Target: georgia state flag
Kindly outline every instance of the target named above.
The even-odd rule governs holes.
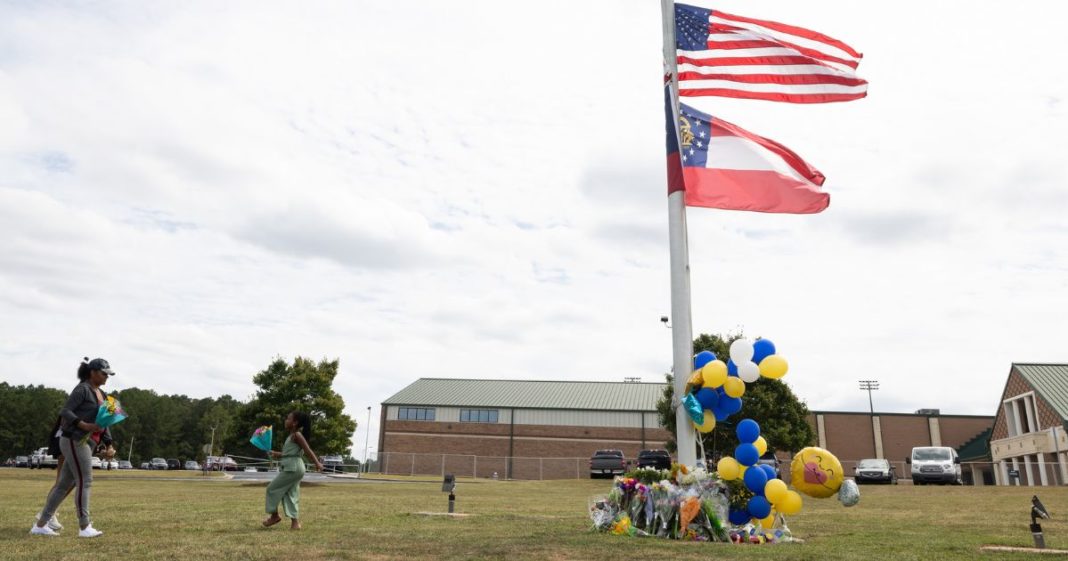
[[[830,197],[820,189],[826,178],[787,147],[772,140],[752,133],[732,124],[680,103],[677,124],[671,109],[669,88],[666,89],[668,173],[669,194],[680,190],[685,191],[685,204],[689,206],[774,213],[809,214],[821,212],[828,207]]]

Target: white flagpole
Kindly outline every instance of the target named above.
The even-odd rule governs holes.
[[[693,357],[691,308],[686,217],[684,192],[680,190],[670,194],[668,198],[671,281],[671,312],[673,347],[674,403],[679,403],[684,396],[685,387],[692,371]],[[670,96],[677,129],[677,67],[674,12],[674,0],[661,0],[663,27],[663,53],[666,73],[670,76]],[[682,465],[697,466],[696,432],[684,407],[676,408],[676,427],[677,461]]]

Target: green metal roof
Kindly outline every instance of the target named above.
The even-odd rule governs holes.
[[[666,383],[586,382],[574,381],[496,380],[420,378],[385,401],[383,405],[435,406],[450,407],[482,407],[543,409],[638,411],[655,411],[657,402],[663,394]]]
[[[1068,364],[1027,364],[1013,363],[1013,367],[1017,370],[1034,389],[1061,417],[1063,421],[1068,421]]]

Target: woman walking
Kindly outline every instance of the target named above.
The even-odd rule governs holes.
[[[303,456],[306,452],[313,461],[317,471],[322,471],[323,465],[307,443],[310,438],[310,419],[307,414],[299,411],[293,411],[286,417],[284,425],[289,434],[280,452],[271,450],[267,454],[273,458],[280,458],[281,470],[268,486],[266,493],[266,511],[270,516],[262,522],[263,526],[270,527],[282,521],[277,509],[281,501],[285,515],[291,519],[291,530],[300,530],[299,513],[300,483],[305,473]]]
[[[105,457],[111,459],[115,454],[109,429],[101,430],[95,422],[98,409],[105,399],[101,388],[114,373],[106,360],[98,358],[82,363],[78,369],[79,384],[74,388],[60,414],[63,419],[63,428],[59,441],[59,447],[65,460],[59,471],[58,480],[49,493],[44,507],[30,533],[34,535],[57,536],[57,532],[47,525],[68,493],[73,489],[80,528],[79,537],[88,538],[98,537],[104,533],[93,528],[91,522],[89,504],[92,475],[91,461],[93,448],[100,442],[105,446]]]

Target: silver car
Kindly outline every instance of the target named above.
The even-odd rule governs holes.
[[[897,484],[897,478],[894,466],[887,459],[864,459],[859,461],[854,470],[854,479],[858,485],[865,483],[876,483]]]

